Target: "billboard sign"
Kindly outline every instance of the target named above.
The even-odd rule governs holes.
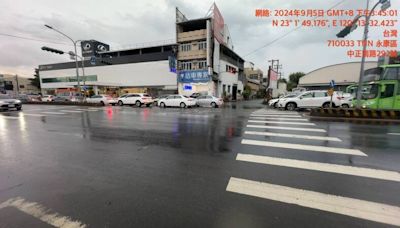
[[[82,56],[90,58],[90,57],[95,56],[100,52],[108,51],[110,50],[110,46],[108,44],[102,43],[98,41],[94,40],[86,40],[88,41],[83,41],[81,42],[81,46]]]
[[[278,73],[270,68],[269,71],[268,75],[269,77],[269,88],[276,89],[278,88]]]
[[[209,82],[211,78],[210,77],[208,73],[208,70],[195,70],[193,71],[179,71],[178,77],[178,81],[182,83],[202,83]]]
[[[215,3],[214,4],[213,16],[214,24],[213,22],[214,32],[214,36],[217,41],[221,44],[225,44],[224,39],[224,18],[223,18],[221,13]]]

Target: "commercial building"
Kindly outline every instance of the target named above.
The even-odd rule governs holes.
[[[251,91],[250,97],[254,97],[257,93],[259,91],[267,88],[263,85],[263,81],[264,75],[262,70],[258,69],[255,68],[253,63],[245,63],[244,73],[245,75],[246,80],[245,81],[245,85],[250,87]]]
[[[189,95],[193,93],[202,93],[212,95],[219,97],[228,97],[233,100],[238,99],[243,90],[244,72],[244,61],[233,49],[232,39],[229,33],[229,30],[217,6],[214,4],[210,11],[210,15],[204,18],[190,20],[177,9],[176,14],[176,26],[178,50],[177,58],[178,90],[180,94]]]
[[[19,94],[32,94],[32,93],[36,94],[40,92],[40,90],[36,87],[31,84],[31,80],[29,80],[29,78],[18,76],[19,75],[0,74],[0,93],[12,95],[10,96],[16,96]]]
[[[84,69],[84,73],[82,67],[82,61],[79,62],[80,82],[82,88],[95,94],[118,94],[132,92],[147,92],[155,95],[166,93],[175,93],[177,89],[176,74],[170,70],[169,59],[175,56],[176,44],[166,44],[140,48],[111,51],[99,51],[90,55],[95,56],[83,61]],[[75,90],[77,82],[75,62],[67,62],[63,63],[49,64],[39,66],[42,90],[46,93],[57,93],[58,91]],[[82,45],[83,48],[88,46]]]
[[[216,5],[214,4],[208,16],[204,18],[189,20],[176,8],[176,41],[168,44],[156,45],[132,49],[110,51],[110,45],[95,40],[81,41],[83,61],[79,62],[80,85],[84,90],[94,94],[102,93],[118,95],[127,92],[145,92],[155,95],[173,93],[188,95],[199,92],[220,97],[225,96],[233,100],[239,99],[243,90],[244,72],[244,60],[233,50],[232,39],[223,18]],[[46,93],[55,93],[69,91],[77,91],[78,80],[76,76],[75,62],[66,62],[62,63],[39,65],[42,90]],[[81,66],[84,65],[84,72]]]
[[[361,62],[350,62],[348,63],[337,64],[320,68],[309,73],[302,77],[299,81],[298,87],[306,88],[308,90],[323,90],[328,89],[331,81],[334,80],[336,85],[335,89],[341,91],[345,91],[347,86],[358,82],[360,74]],[[379,64],[375,61],[370,61],[365,63],[365,70],[376,68]]]

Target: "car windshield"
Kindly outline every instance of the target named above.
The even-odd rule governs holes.
[[[182,97],[189,98],[188,96],[184,96]]]
[[[143,97],[151,97],[151,96],[147,94],[143,94]]]
[[[362,87],[362,99],[373,99],[377,97],[378,95],[379,89],[379,85],[377,84],[373,84],[371,85],[367,85]]]

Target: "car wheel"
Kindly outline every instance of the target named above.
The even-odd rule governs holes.
[[[273,105],[273,109],[274,107],[276,110],[278,103],[279,102],[275,102]]]
[[[342,108],[346,108],[347,109],[351,107],[347,104],[343,104],[342,107]]]
[[[211,107],[216,108],[218,107],[216,103],[214,102],[212,102],[211,105]]]
[[[137,107],[141,107],[141,105],[142,105],[140,101],[136,101],[135,104]]]
[[[187,105],[183,102],[181,102],[180,105],[181,108],[185,108],[186,106]]]
[[[102,100],[100,103],[101,106],[105,106],[105,104]]]
[[[285,108],[285,109],[290,111],[294,111],[297,107],[296,103],[291,102],[287,104]]]
[[[324,108],[330,108],[330,103],[326,102],[328,103],[325,103],[321,106]],[[333,107],[335,106],[333,105],[332,105]]]
[[[118,105],[121,106],[123,106],[124,105],[122,101],[118,101]]]
[[[164,102],[161,102],[160,105],[161,108],[166,108],[166,106]]]

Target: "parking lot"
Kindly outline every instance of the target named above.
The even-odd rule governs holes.
[[[400,156],[400,125],[370,125],[347,122],[311,121],[305,113],[267,109],[258,100],[226,104],[223,108],[172,108],[116,106],[96,107],[41,105],[24,105],[21,112],[0,112],[0,227],[230,227],[383,227],[400,226],[400,173]]]

